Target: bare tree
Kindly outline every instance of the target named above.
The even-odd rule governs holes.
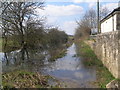
[[[24,38],[25,32],[25,24],[27,20],[31,17],[36,15],[34,11],[36,8],[42,8],[43,6],[43,2],[41,1],[42,2],[37,3],[39,2],[13,2],[9,3],[5,2],[7,3],[2,3],[2,5],[3,11],[1,16],[2,20],[3,36],[6,37],[4,36],[15,35],[19,35],[20,37],[21,42],[20,40],[20,42],[22,47],[24,47],[25,42]]]
[[[96,11],[95,10],[91,8],[91,9],[86,12],[84,16],[84,22],[85,20],[87,25],[89,25],[90,28],[95,28],[97,24],[96,22],[97,18],[96,15]],[[88,24],[87,24],[87,23],[88,23]]]
[[[96,28],[97,26],[97,24],[96,19],[97,21],[96,13],[94,9],[91,9],[87,11],[86,12],[81,20],[77,22],[78,26],[78,29],[77,27],[75,35],[78,39],[78,37],[83,37],[83,38],[87,37],[91,34],[91,30],[92,28]]]
[[[100,20],[101,20],[106,16],[107,16],[110,11],[109,10],[107,7],[102,7],[101,5],[100,10]]]

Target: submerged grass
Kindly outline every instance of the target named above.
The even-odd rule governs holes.
[[[105,88],[108,83],[112,80],[115,79],[113,76],[108,70],[102,63],[102,61],[98,59],[94,52],[87,44],[82,41],[81,42],[77,42],[78,48],[78,54],[84,58],[84,61],[83,62],[85,66],[95,66],[96,67],[97,81],[93,84],[95,84],[101,87],[101,88]]]

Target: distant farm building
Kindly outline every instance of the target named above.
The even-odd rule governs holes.
[[[101,33],[109,32],[114,31],[120,30],[120,7],[119,7],[115,9],[111,12],[111,13],[101,20]]]

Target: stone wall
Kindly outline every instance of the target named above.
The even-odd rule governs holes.
[[[91,46],[91,47],[94,51],[96,55],[97,55],[100,60],[102,60],[103,63],[113,75],[115,78],[120,78],[120,33],[119,31],[115,31],[113,32],[105,33],[97,35],[94,39],[94,42]]]

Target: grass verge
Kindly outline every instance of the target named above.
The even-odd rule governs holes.
[[[78,47],[78,51],[79,55],[83,57],[84,59],[83,63],[84,63],[85,66],[95,66],[96,67],[97,81],[93,84],[95,84],[101,87],[101,88],[105,88],[108,83],[112,80],[115,79],[113,76],[108,70],[102,63],[102,61],[98,59],[94,52],[87,44],[82,41],[81,42],[77,42]]]

